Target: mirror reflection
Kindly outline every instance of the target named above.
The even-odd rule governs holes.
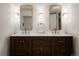
[[[61,29],[61,6],[59,5],[51,5],[49,9],[49,27],[50,31],[62,30]]]
[[[32,30],[33,24],[33,9],[32,5],[21,5],[20,8],[20,24],[21,30],[29,31]]]

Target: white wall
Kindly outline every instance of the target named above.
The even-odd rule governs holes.
[[[34,33],[38,33],[38,25],[39,23],[43,23],[44,25],[44,31],[46,32],[50,31],[47,29],[49,29],[48,24],[49,26],[49,15],[48,17],[49,13],[48,10],[49,12],[48,8],[49,10],[48,5],[44,4],[36,4],[34,5],[33,6],[33,31]],[[40,14],[41,13],[43,14]]]
[[[8,42],[7,44],[8,39],[7,38],[10,32],[10,31],[11,27],[10,29],[11,24],[10,26],[11,22],[10,24],[10,18],[11,16],[10,11],[11,9],[10,4],[0,4],[0,55],[7,55],[8,53],[7,49],[8,51]]]
[[[16,19],[18,18],[13,15],[16,14],[12,11],[14,11],[13,6],[12,4],[0,4],[0,56],[4,56],[8,55],[8,48],[9,50],[8,46],[9,48],[8,43],[9,45],[8,41],[9,43],[9,38],[12,33],[14,33],[14,32],[17,26],[17,28],[19,28],[19,24],[18,26],[19,22],[20,21]],[[19,29],[17,29],[17,30],[18,30]]]

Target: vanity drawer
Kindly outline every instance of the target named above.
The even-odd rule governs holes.
[[[35,45],[36,47],[41,46],[49,46],[50,44],[50,40],[45,38],[35,38],[37,39],[34,38],[31,40],[34,47]]]
[[[17,40],[16,38],[15,43],[17,46],[21,45],[19,46],[24,45],[26,44],[26,40],[24,39],[19,39]]]
[[[17,37],[18,38],[13,38],[14,40],[14,46],[19,49],[25,48],[26,44],[26,39],[25,38]]]
[[[56,39],[55,42],[57,44],[64,44],[65,43],[65,39],[64,39],[60,37]]]
[[[32,50],[32,55],[36,55],[38,56],[41,55],[39,56],[44,55],[50,55],[50,51],[51,52],[49,47],[42,47],[38,46],[40,47],[33,47]]]
[[[44,55],[50,55],[50,51],[51,53],[50,48],[50,41],[47,37],[47,39],[43,37],[42,38],[38,37],[39,38],[33,38],[30,40],[31,44],[31,51],[32,53],[30,54],[34,55],[38,55],[36,56],[41,55],[39,56]]]

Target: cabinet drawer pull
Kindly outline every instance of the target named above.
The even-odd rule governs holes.
[[[40,41],[40,43],[43,43],[43,41]]]
[[[63,43],[63,41],[58,41],[59,43]]]
[[[41,51],[43,51],[43,48],[40,48]]]
[[[24,41],[19,41],[20,43],[24,43]]]

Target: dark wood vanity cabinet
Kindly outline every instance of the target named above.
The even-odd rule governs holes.
[[[64,56],[73,54],[73,37],[71,36],[11,36],[10,39],[10,55],[13,56]]]

